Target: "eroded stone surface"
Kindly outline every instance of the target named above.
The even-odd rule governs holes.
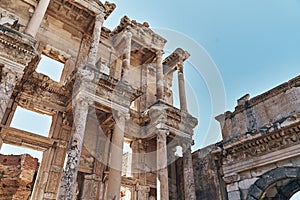
[[[300,76],[295,78],[263,94],[253,98],[247,95],[238,100],[238,104],[234,111],[217,117],[221,124],[223,140],[207,148],[191,153],[193,131],[198,121],[188,113],[184,76],[184,62],[190,56],[188,52],[180,48],[175,50],[163,60],[162,55],[166,40],[151,30],[147,22],[139,23],[126,16],[122,18],[119,25],[112,31],[103,26],[103,22],[115,8],[115,5],[107,2],[79,0],[59,1],[2,0],[0,11],[0,132],[0,142],[43,151],[43,157],[32,194],[32,199],[115,199],[124,198],[136,200],[161,199],[235,199],[281,198],[300,189],[299,183],[300,143]],[[12,128],[10,124],[17,106],[54,117],[48,137]],[[36,72],[42,54],[65,64],[59,83],[44,74]],[[180,105],[181,110],[174,107],[172,87],[174,71],[178,73]],[[126,172],[122,174],[122,156],[124,141],[129,144],[133,154],[127,153]],[[183,157],[174,162],[177,158],[174,153],[177,146],[183,147]],[[23,182],[30,182],[24,169],[20,174]],[[168,134],[161,135],[161,131]]]
[[[39,166],[38,159],[34,158],[27,154],[21,155],[0,155],[0,199],[6,200],[13,199],[17,200],[26,199],[30,197],[34,184],[36,174],[38,170]]]

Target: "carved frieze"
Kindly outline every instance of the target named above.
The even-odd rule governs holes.
[[[30,61],[36,56],[36,52],[34,48],[34,42],[33,40],[28,38],[24,35],[17,31],[10,28],[9,27],[0,25],[0,56],[5,58],[9,60],[13,60],[16,62],[25,66],[27,66]]]
[[[226,151],[226,158],[225,163],[229,164],[238,162],[270,153],[280,149],[283,149],[293,145],[300,144],[300,123],[297,122],[293,124],[272,132],[266,133],[268,134],[255,133],[251,135],[249,134],[240,136],[237,138],[227,142],[223,144]]]

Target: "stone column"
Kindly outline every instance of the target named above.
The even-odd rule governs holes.
[[[166,130],[157,130],[157,200],[165,200],[169,199],[168,180],[167,158],[167,137],[168,131]]]
[[[10,99],[13,92],[14,88],[17,83],[19,78],[23,75],[23,70],[26,67],[14,62],[10,62],[9,64],[5,64],[2,69],[2,74],[0,74],[0,76],[2,76],[0,84],[0,122],[1,122],[4,115]]]
[[[145,167],[145,142],[144,144],[142,140],[136,140],[132,141],[130,146],[132,151],[132,157],[131,168],[132,176],[138,179],[139,179],[139,183],[143,184],[147,184],[144,182],[146,181],[144,176],[143,178],[143,174],[145,173],[143,170],[144,165]]]
[[[131,142],[130,147],[132,151],[132,162],[131,166],[132,176],[135,178],[139,178],[139,172],[140,174],[139,166],[140,162],[139,155],[140,154],[139,149],[139,141],[137,140],[135,140]]]
[[[180,107],[182,111],[187,111],[187,104],[186,99],[185,84],[183,70],[183,64],[182,62],[178,64],[178,81],[179,89],[180,103]]]
[[[126,31],[124,34],[125,45],[123,51],[123,52],[122,70],[123,70],[122,80],[124,83],[128,83],[129,81],[129,77],[130,63],[131,51],[131,47],[132,33],[130,31]]]
[[[185,143],[182,145],[183,155],[183,162],[184,188],[185,199],[194,200],[196,200],[195,187],[193,169],[192,157],[191,150],[191,144],[189,143]]]
[[[111,142],[112,131],[113,130],[109,129],[107,131],[107,137],[104,149],[104,154],[103,159],[102,161],[105,166],[103,175],[102,180],[100,183],[99,200],[103,200],[105,199],[107,184],[107,175],[106,170],[108,169],[109,163],[110,154]]]
[[[97,61],[97,57],[99,45],[100,40],[101,36],[101,31],[104,20],[105,13],[99,13],[95,18],[95,22],[94,26],[93,33],[89,50],[88,52],[87,63],[88,66],[92,66],[94,67]]]
[[[163,100],[164,98],[164,83],[163,76],[164,78],[163,72],[163,68],[162,59],[163,51],[161,50],[157,52],[156,69],[156,92],[157,100]]]
[[[125,115],[120,113],[119,113],[117,117],[112,137],[111,151],[110,162],[110,167],[108,181],[108,185],[107,190],[106,199],[111,200],[116,200],[120,198],[121,178],[122,167],[123,147],[124,140],[125,120]]]
[[[46,12],[48,6],[50,2],[50,0],[40,0],[34,12],[34,13],[31,18],[24,32],[26,32],[24,33],[33,37],[35,37],[37,33],[43,19]]]
[[[177,196],[177,175],[176,164],[177,156],[175,155],[176,151],[177,150],[175,146],[172,146],[168,148],[168,152],[169,166],[169,188],[170,200],[174,200],[178,199]]]
[[[79,164],[81,153],[87,118],[89,106],[90,102],[80,98],[76,99],[74,105],[75,105],[74,112],[73,116],[74,120],[73,124],[74,132],[72,136],[70,147],[67,153],[67,160],[66,164],[61,181],[60,188],[58,194],[58,199],[62,199],[73,200],[74,190],[76,186],[77,172],[78,172]]]

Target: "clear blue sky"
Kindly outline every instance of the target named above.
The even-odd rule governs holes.
[[[108,28],[112,29],[119,24],[120,18],[125,15],[140,22],[147,21],[152,28],[169,40],[166,50],[166,55],[177,47],[182,47],[192,53],[191,57],[185,67],[189,105],[189,111],[199,118],[199,125],[195,132],[195,143],[194,150],[220,140],[220,132],[218,123],[214,120],[215,116],[228,110],[233,110],[236,104],[236,100],[245,94],[250,93],[252,97],[270,89],[298,75],[300,67],[300,0],[281,1],[277,0],[266,0],[262,1],[254,0],[241,1],[237,0],[220,1],[214,0],[161,1],[155,0],[150,1],[140,0],[115,0],[117,7],[105,23]],[[220,85],[220,80],[224,84],[225,94],[223,96],[223,89]],[[176,81],[173,87],[176,91]],[[179,105],[176,99],[174,104]]]

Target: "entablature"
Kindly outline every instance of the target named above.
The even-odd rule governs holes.
[[[114,37],[118,36],[118,35],[123,33],[125,31],[130,31],[132,34],[132,40],[144,47],[151,49],[162,50],[166,44],[167,40],[155,33],[149,28],[149,24],[146,22],[142,23],[144,24],[139,23],[134,20],[130,20],[130,18],[126,16],[124,16],[121,20],[119,25],[112,31],[111,36]]]
[[[244,171],[249,170],[253,167],[253,163],[255,163],[255,167],[259,167],[267,165],[298,156],[300,152],[299,150],[300,142],[300,121],[295,122],[277,130],[273,130],[267,133],[256,132],[251,134],[250,133],[241,135],[235,138],[225,141],[216,144],[217,149],[212,152],[219,157],[223,157],[223,169],[225,174],[237,174]]]
[[[174,72],[174,71],[178,70],[180,66],[179,64],[183,64],[184,61],[190,57],[190,54],[186,51],[180,48],[177,48],[174,52],[164,59],[163,64],[164,68],[163,70],[165,75],[167,75]]]
[[[182,111],[167,103],[162,101],[158,101],[147,110],[140,114],[134,111],[131,111],[131,126],[127,126],[126,132],[129,132],[131,136],[135,136],[138,138],[152,138],[156,136],[156,129],[162,129],[169,130],[171,136],[179,136],[179,137],[192,139],[193,134],[193,130],[198,123],[197,119],[192,116],[188,113]]]
[[[27,66],[30,61],[37,55],[37,53],[34,47],[36,41],[31,38],[28,37],[14,29],[8,25],[0,25],[0,56],[10,60],[12,60],[16,62],[25,66]]]

